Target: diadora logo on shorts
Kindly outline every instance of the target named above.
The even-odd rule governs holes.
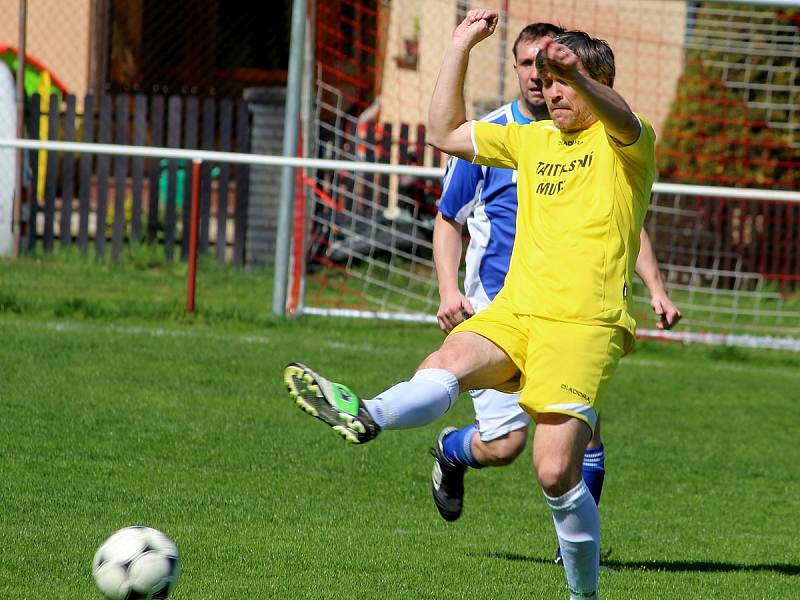
[[[592,398],[583,392],[567,385],[563,383],[560,385],[561,389],[579,397],[588,402],[592,402]]]

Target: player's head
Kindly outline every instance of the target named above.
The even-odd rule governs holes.
[[[541,22],[529,24],[521,30],[512,47],[515,62],[514,67],[518,77],[522,103],[529,113],[539,119],[548,118],[545,102],[542,92],[541,83],[536,70],[535,59],[536,55],[546,39],[555,37],[564,32],[563,28],[553,24]]]
[[[516,39],[512,48],[515,59],[518,59],[518,50],[520,43],[526,43],[535,42],[543,38],[553,38],[565,32],[564,28],[554,24],[545,22],[538,22],[529,24],[521,30]]]
[[[542,81],[544,97],[552,119],[557,127],[564,131],[577,131],[588,127],[597,120],[580,96],[567,84],[550,76],[544,63],[544,55],[537,59],[537,70]],[[593,37],[583,31],[567,31],[555,37],[554,41],[567,47],[576,55],[580,62],[579,70],[590,77],[610,87],[614,84],[615,70],[614,55],[607,42]]]
[[[615,76],[615,60],[613,52],[605,40],[595,38],[583,31],[566,31],[554,37],[555,41],[571,49],[577,56],[589,76],[612,88]]]

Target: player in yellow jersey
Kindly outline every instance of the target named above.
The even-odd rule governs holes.
[[[535,60],[552,120],[523,125],[466,121],[462,87],[471,48],[494,32],[499,15],[491,9],[471,10],[456,29],[447,49],[431,101],[428,130],[430,143],[449,154],[487,166],[518,170],[517,232],[506,282],[489,307],[456,327],[439,348],[424,360],[413,377],[366,401],[345,386],[328,380],[298,362],[288,365],[283,376],[295,403],[355,444],[369,441],[385,429],[401,429],[428,425],[448,410],[462,390],[491,388],[520,393],[520,404],[537,422],[533,441],[534,469],[553,516],[571,598],[598,598],[600,533],[598,509],[581,477],[582,456],[595,426],[604,392],[620,358],[633,348],[635,325],[627,306],[630,283],[639,248],[640,233],[654,178],[654,132],[647,120],[633,113],[623,98],[613,90],[614,56],[607,44],[582,32],[566,32],[543,45]]]

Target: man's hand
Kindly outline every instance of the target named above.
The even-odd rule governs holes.
[[[453,34],[453,41],[463,45],[464,48],[468,50],[484,39],[492,35],[497,25],[499,16],[497,11],[490,9],[475,9],[467,12],[465,19],[459,24]]]
[[[548,75],[551,79],[562,80],[568,83],[573,81],[577,78],[579,71],[580,61],[577,56],[571,49],[564,45],[556,42],[551,38],[545,38],[545,44],[538,53],[536,59],[536,63],[537,69],[541,70],[544,77]]]
[[[668,330],[675,326],[683,316],[678,309],[668,296],[663,296],[651,298],[651,306],[659,319],[656,325],[657,329]]]
[[[469,301],[464,295],[459,292],[441,296],[440,306],[437,312],[437,320],[440,327],[445,333],[449,333],[452,329],[466,318],[474,314],[474,309]]]

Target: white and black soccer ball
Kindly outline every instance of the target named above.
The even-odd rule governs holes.
[[[180,561],[177,547],[174,542],[161,532],[152,528],[141,526],[130,526],[117,531],[101,544],[94,557],[93,564],[93,575],[98,588],[108,600],[166,599],[173,590],[180,571]]]

